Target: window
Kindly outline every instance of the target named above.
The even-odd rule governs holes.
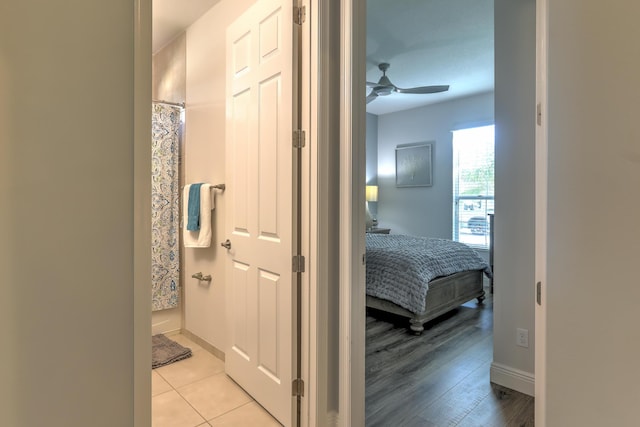
[[[481,249],[489,249],[489,214],[494,214],[494,125],[452,131],[453,133],[453,239]]]

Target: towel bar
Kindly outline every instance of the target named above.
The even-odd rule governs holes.
[[[220,189],[218,190],[224,191],[226,189],[226,185],[223,183],[221,184],[211,185],[211,188],[216,189]]]
[[[194,274],[190,277],[195,278],[201,281],[205,281],[210,282],[212,279],[211,275],[209,275],[203,276],[202,272],[199,272]]]

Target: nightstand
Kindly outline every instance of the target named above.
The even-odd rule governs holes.
[[[380,234],[390,234],[390,228],[380,228],[374,227],[370,229],[367,229],[366,231],[367,233]]]

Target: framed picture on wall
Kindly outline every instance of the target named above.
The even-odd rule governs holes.
[[[433,142],[423,143],[404,145],[398,145],[396,148],[396,187],[403,187],[432,186],[432,154]]]

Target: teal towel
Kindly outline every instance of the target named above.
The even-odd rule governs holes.
[[[187,222],[187,230],[192,231],[198,231],[200,228],[200,190],[203,183],[198,183],[196,184],[192,184],[189,189],[188,211]]]

